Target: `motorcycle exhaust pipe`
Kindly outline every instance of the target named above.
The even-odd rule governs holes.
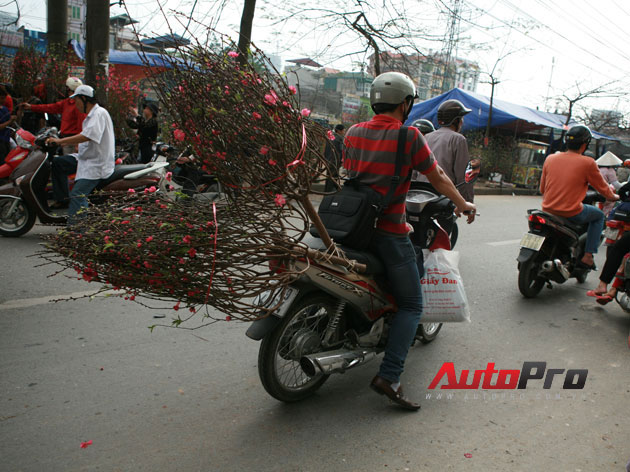
[[[559,273],[562,275],[565,280],[569,279],[571,274],[570,273],[562,263],[559,259],[554,259],[554,264]]]
[[[375,350],[367,349],[347,350],[342,349],[321,353],[312,354],[304,356],[300,359],[300,365],[303,371],[312,378],[319,373],[326,374],[330,374],[338,372],[344,372],[348,369],[352,368],[371,360],[376,357],[377,353]]]
[[[542,262],[542,267],[543,271],[548,272],[548,273],[553,272],[555,268],[554,263],[553,261],[549,260]]]

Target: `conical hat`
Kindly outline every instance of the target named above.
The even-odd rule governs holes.
[[[616,155],[609,151],[608,151],[602,156],[596,160],[596,164],[601,167],[605,167],[620,166],[622,162]]]

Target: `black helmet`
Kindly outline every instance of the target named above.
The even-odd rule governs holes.
[[[434,131],[435,131],[435,128],[432,122],[426,119],[418,119],[412,123],[412,126],[418,128],[420,132],[424,135],[425,135]]]
[[[590,130],[587,126],[583,125],[574,125],[568,131],[565,138],[568,148],[572,150],[578,150],[584,143],[588,146],[592,138],[592,134]]]
[[[466,107],[458,100],[454,99],[450,99],[441,103],[438,108],[437,117],[439,125],[444,126],[450,126],[456,118],[461,117],[472,111]]]

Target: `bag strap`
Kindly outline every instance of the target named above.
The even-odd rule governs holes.
[[[405,150],[408,131],[409,127],[402,126],[399,131],[395,167],[394,174],[391,178],[389,189],[382,202],[379,213],[383,211],[389,204],[391,199],[401,180],[401,172]]]

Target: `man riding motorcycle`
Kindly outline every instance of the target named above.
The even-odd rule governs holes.
[[[587,236],[584,255],[580,262],[585,269],[594,269],[593,255],[597,252],[604,223],[604,214],[600,209],[590,205],[583,205],[582,201],[586,194],[589,184],[610,201],[620,199],[610,188],[602,176],[594,159],[583,155],[592,139],[592,135],[589,128],[583,125],[575,125],[566,133],[567,152],[561,152],[548,156],[544,164],[540,184],[540,190],[543,195],[542,211],[558,216],[567,218],[569,222],[578,225],[588,224]]]
[[[404,153],[403,171],[398,188],[389,204],[377,221],[377,231],[369,250],[380,257],[386,269],[386,275],[398,308],[393,320],[383,360],[378,373],[371,382],[371,387],[380,394],[385,394],[393,401],[404,408],[411,410],[418,410],[421,406],[404,397],[400,383],[400,377],[408,351],[415,335],[422,311],[422,296],[419,271],[417,266],[415,250],[409,238],[409,228],[405,220],[405,203],[413,169],[422,172],[437,190],[452,200],[457,207],[455,213],[470,212],[469,223],[474,216],[475,206],[464,200],[448,177],[438,165],[424,138],[416,128],[411,127],[406,130],[409,153]],[[415,86],[410,78],[403,74],[395,72],[388,72],[378,76],[372,84],[370,91],[371,106],[376,115],[368,122],[359,123],[348,130],[345,139],[344,167],[348,170],[348,174],[382,194],[387,193],[395,166],[398,135],[411,110],[416,94]]]

